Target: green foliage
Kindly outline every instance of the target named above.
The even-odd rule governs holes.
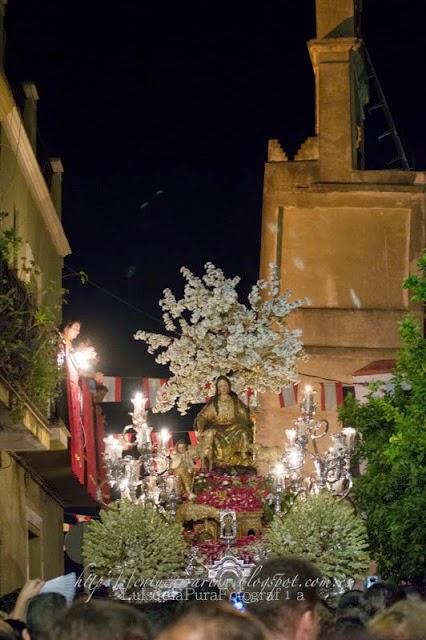
[[[327,580],[338,582],[363,576],[369,565],[367,534],[364,523],[348,503],[338,500],[327,492],[316,495],[311,495],[305,500],[298,498],[293,507],[287,514],[276,514],[267,535],[267,543],[275,555],[296,555],[315,563]]]
[[[366,474],[354,480],[354,497],[359,510],[366,515],[370,546],[373,556],[378,562],[380,574],[387,579],[413,581],[424,576],[426,568],[426,531],[420,520],[426,512],[426,341],[421,327],[412,315],[407,315],[400,324],[402,346],[397,362],[394,391],[379,398],[371,394],[366,405],[348,398],[340,413],[340,418],[358,430],[363,437],[357,457],[369,460]],[[420,275],[411,277],[403,284],[413,292],[413,301],[426,302],[426,254],[419,263]]]
[[[57,365],[57,356],[59,345],[59,338],[56,328],[56,319],[60,309],[60,305],[56,308],[35,304],[34,277],[37,273],[34,265],[27,267],[29,282],[23,282],[9,264],[19,243],[18,239],[13,231],[7,230],[0,232],[0,369],[10,383],[24,392],[44,414],[48,413],[50,402],[57,396],[62,375]],[[15,413],[19,416],[20,407],[16,407]],[[6,217],[0,214],[0,219]]]
[[[426,252],[422,257],[418,263],[418,266],[420,271],[420,275],[413,275],[406,279],[402,287],[410,290],[412,294],[412,301],[417,302],[424,303],[426,300],[426,280],[425,276],[426,272]]]
[[[12,260],[15,255],[18,248],[21,242],[20,238],[17,235],[15,229],[12,228],[1,231],[0,236],[0,259],[8,260]],[[8,213],[0,210],[0,223],[8,217]]]
[[[46,411],[51,401],[55,400],[60,391],[60,384],[63,374],[63,370],[59,368],[57,362],[59,347],[59,338],[56,329],[56,318],[52,311],[46,307],[37,309],[35,313],[34,318],[34,331],[36,335],[35,347],[32,351],[28,361],[29,367],[29,374],[25,386],[25,390],[28,395],[42,410]]]
[[[88,274],[84,271],[82,270],[78,270],[80,271],[73,271],[63,276],[63,280],[64,280],[71,277],[77,276],[80,281],[82,284],[86,284],[89,282],[89,278]]]
[[[264,504],[262,519],[265,524],[271,523],[275,516],[275,496],[272,492],[273,478],[268,478],[271,489],[271,493],[268,494],[265,499]],[[280,504],[280,508],[282,516],[288,513],[292,508],[297,496],[292,490],[286,488],[281,495]]]
[[[101,512],[101,521],[91,521],[84,536],[83,553],[85,564],[91,564],[98,576],[123,581],[130,586],[136,580],[164,579],[184,570],[186,546],[180,525],[170,522],[150,505],[143,506],[124,501],[117,501]]]

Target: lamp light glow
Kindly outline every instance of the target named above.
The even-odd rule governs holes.
[[[167,444],[170,439],[170,433],[168,429],[166,428],[162,428],[160,432],[160,439],[164,447]]]
[[[278,477],[282,477],[285,473],[286,470],[284,464],[280,462],[276,463],[273,469],[273,473]]]

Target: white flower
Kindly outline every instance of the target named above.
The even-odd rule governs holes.
[[[187,267],[182,267],[181,272],[186,281],[183,298],[179,301],[169,289],[165,290],[160,305],[166,330],[175,335],[167,336],[138,331],[134,337],[147,343],[149,353],[158,352],[156,358],[157,363],[168,365],[172,376],[161,388],[154,411],[165,412],[175,405],[183,415],[191,404],[204,401],[206,396],[211,395],[215,378],[221,374],[231,376],[233,389],[239,394],[249,388],[257,392],[271,391],[279,392],[282,387],[297,381],[297,360],[303,356],[300,330],[287,330],[285,320],[291,311],[299,307],[304,301],[289,302],[290,292],[279,293],[280,284],[275,265],[271,265],[268,280],[260,280],[253,286],[248,298],[249,307],[239,302],[236,288],[241,278],[226,279],[222,270],[217,268],[211,263],[206,263],[203,278],[196,277]]]

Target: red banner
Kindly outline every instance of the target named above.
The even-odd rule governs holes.
[[[320,404],[321,410],[336,410],[337,407],[342,405],[344,401],[343,392],[343,385],[339,382],[330,381],[326,382],[320,382],[321,394],[321,402]]]
[[[66,357],[67,377],[67,390],[68,410],[69,428],[71,435],[71,467],[73,472],[78,479],[80,484],[84,484],[84,473],[85,469],[84,462],[84,447],[81,416],[80,392],[78,371],[74,364],[69,356]]]
[[[85,438],[85,447],[87,470],[87,487],[89,495],[95,500],[97,494],[98,472],[94,423],[94,410],[92,396],[87,380],[82,377],[81,382],[83,405],[82,413],[83,415],[83,423]]]
[[[286,387],[283,387],[281,392],[279,395],[280,408],[285,408],[297,405],[298,399],[298,384],[293,384]]]

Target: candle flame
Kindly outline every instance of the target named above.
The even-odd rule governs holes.
[[[279,462],[278,464],[277,462],[273,469],[273,473],[277,476],[283,476],[285,472],[285,468],[284,464]]]
[[[169,441],[170,437],[170,433],[168,429],[167,428],[163,428],[160,432],[160,438],[163,444],[165,444]]]

